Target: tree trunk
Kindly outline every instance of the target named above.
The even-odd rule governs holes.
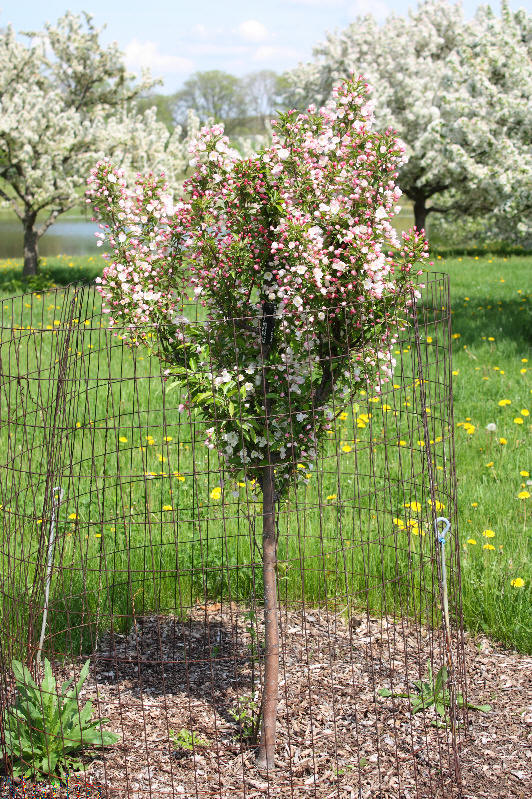
[[[264,469],[263,489],[263,566],[264,588],[265,646],[265,661],[261,719],[261,734],[256,763],[259,769],[271,772],[275,767],[275,738],[278,700],[279,670],[279,637],[276,574],[277,556],[277,547],[275,523],[274,467],[270,465]]]
[[[24,220],[24,237],[23,250],[24,256],[23,277],[29,277],[38,274],[38,236],[34,228],[35,218],[31,218]]]
[[[415,200],[414,205],[414,209],[415,225],[418,231],[424,230],[426,233],[426,219],[428,211],[426,204],[426,200],[425,196],[421,196]]]

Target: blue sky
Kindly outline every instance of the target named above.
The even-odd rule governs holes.
[[[47,21],[53,22],[68,9],[76,13],[86,10],[92,14],[97,27],[107,26],[102,38],[103,42],[117,41],[126,56],[128,67],[137,73],[142,65],[149,67],[153,75],[164,80],[163,92],[172,92],[179,88],[187,77],[196,70],[220,69],[239,75],[265,68],[283,71],[310,57],[313,45],[322,40],[327,30],[343,29],[359,15],[370,12],[380,19],[392,12],[406,15],[408,8],[417,5],[411,0],[262,0],[130,0],[69,0],[68,5],[62,0],[23,0],[17,3],[10,2],[1,6],[0,26],[11,23],[16,30],[36,30]],[[532,12],[532,0],[509,0],[513,9],[523,7]],[[471,16],[479,3],[475,0],[462,0],[466,16]],[[498,10],[499,0],[491,0],[490,4]]]

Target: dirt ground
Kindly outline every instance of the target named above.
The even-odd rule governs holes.
[[[231,712],[249,705],[241,697],[250,699],[259,659],[253,657],[262,632],[237,605],[209,605],[195,608],[185,623],[169,617],[140,617],[129,635],[108,637],[100,642],[82,698],[92,698],[100,715],[109,719],[106,727],[120,734],[120,743],[87,759],[85,775],[72,780],[68,789],[55,790],[56,798],[101,797],[108,799],[197,799],[211,797],[221,799],[297,799],[505,799],[529,796],[532,785],[532,658],[505,650],[486,639],[465,636],[463,651],[467,672],[467,701],[493,706],[489,713],[472,710],[463,715],[454,739],[450,725],[437,727],[433,709],[412,715],[409,700],[379,696],[379,689],[407,692],[425,672],[428,659],[436,672],[443,662],[441,633],[401,621],[364,617],[350,620],[326,610],[283,611],[281,673],[276,773],[267,776],[255,769],[253,749]],[[170,739],[170,732],[193,731],[200,740],[193,751],[178,750]],[[43,795],[6,784],[0,788],[0,797],[26,797]],[[454,662],[455,683],[461,691],[464,658],[460,652]]]

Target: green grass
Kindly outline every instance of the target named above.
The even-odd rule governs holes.
[[[6,296],[12,296],[28,291],[44,290],[58,286],[72,284],[91,283],[98,274],[100,274],[105,262],[100,256],[70,256],[64,254],[56,256],[42,257],[40,261],[40,272],[38,276],[27,278],[22,278],[22,270],[23,260],[19,258],[0,259],[0,292]]]
[[[14,636],[25,643],[31,626],[33,641],[39,632],[44,549],[49,527],[51,486],[45,479],[50,469],[66,492],[57,523],[56,573],[53,579],[48,647],[73,652],[89,649],[100,629],[126,629],[133,611],[185,612],[196,601],[225,596],[243,602],[261,598],[260,515],[253,535],[245,513],[260,512],[259,496],[248,486],[227,483],[219,499],[220,465],[203,447],[204,431],[200,423],[192,426],[177,412],[178,395],[167,395],[165,414],[158,364],[112,340],[110,372],[101,329],[80,325],[78,336],[65,343],[63,332],[53,334],[68,309],[38,294],[30,301],[2,302],[2,372],[28,374],[30,379],[4,387],[1,404],[11,423],[0,432],[3,459],[11,471],[0,476],[5,515],[3,568],[16,587],[13,603],[4,595],[3,617]],[[361,396],[358,410],[339,421],[318,478],[314,472],[284,508],[280,519],[279,570],[281,596],[291,602],[328,603],[343,611],[349,604],[379,612],[406,613],[430,620],[438,591],[434,576],[427,470],[417,388],[417,356],[405,345],[400,355],[403,370],[390,394],[379,402]],[[458,530],[462,567],[463,612],[468,629],[481,630],[521,650],[531,650],[530,541],[525,515],[530,500],[517,499],[526,481],[519,473],[529,469],[525,439],[530,430],[529,418],[519,412],[531,404],[524,359],[529,355],[530,305],[525,295],[532,259],[514,257],[507,260],[463,258],[437,262],[437,267],[452,274],[455,423],[469,421],[476,429],[456,427],[456,459],[459,483]],[[445,394],[439,382],[445,344],[442,327],[427,317],[422,350],[431,439],[434,443],[437,490],[442,514],[452,513],[453,477]],[[98,269],[93,260],[65,257],[48,267],[60,276]],[[66,369],[65,395],[57,397],[57,381],[36,379],[36,367],[53,378],[63,364]],[[12,324],[46,331],[32,337],[20,330],[12,341],[6,330]],[[60,405],[60,431],[50,439],[56,405]],[[83,306],[77,319],[91,318],[93,307]],[[108,382],[111,375],[146,379]],[[522,589],[510,585],[519,576],[526,581]],[[494,434],[484,430],[489,421],[498,424]],[[456,567],[451,556],[451,581],[455,583]],[[481,535],[488,528],[496,533],[491,539]],[[384,447],[384,439],[397,441],[395,447]],[[502,398],[510,398],[512,405],[499,407]]]
[[[453,375],[459,521],[464,616],[468,629],[484,632],[509,645],[528,652],[532,651],[532,575],[531,498],[519,499],[520,492],[532,493],[532,486],[526,483],[532,473],[531,416],[527,413],[532,410],[532,314],[530,291],[532,280],[532,257],[465,257],[436,260],[436,267],[447,271],[451,279],[454,339]],[[525,587],[517,588],[510,584],[516,578],[524,579]],[[469,420],[475,431],[470,433],[460,424]],[[497,424],[496,432],[486,430],[487,424]],[[484,530],[494,530],[492,539],[483,535]],[[501,407],[498,402],[507,399],[512,403]],[[489,544],[495,549],[483,549]]]

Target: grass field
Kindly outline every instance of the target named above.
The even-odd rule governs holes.
[[[253,592],[260,597],[260,570],[249,565],[260,560],[243,511],[259,505],[249,486],[225,485],[222,503],[218,465],[214,458],[194,470],[203,431],[186,426],[173,405],[161,414],[162,387],[153,395],[155,380],[121,382],[105,392],[97,387],[102,368],[100,331],[87,331],[79,340],[86,357],[71,360],[72,385],[89,387],[68,397],[66,425],[73,433],[66,448],[34,436],[30,442],[16,439],[23,420],[15,416],[10,440],[4,428],[1,440],[21,476],[15,507],[11,501],[9,536],[23,524],[35,555],[39,534],[38,509],[42,507],[45,483],[41,461],[45,456],[58,466],[75,464],[77,481],[70,481],[57,526],[62,572],[55,577],[50,628],[57,645],[77,648],[95,635],[88,613],[103,626],[112,611],[117,625],[135,610],[185,608],[201,596],[215,599],[221,591],[243,601]],[[453,373],[459,533],[464,617],[468,629],[481,631],[524,651],[532,651],[531,560],[528,474],[531,470],[529,368],[531,317],[529,287],[532,258],[438,258],[435,268],[451,273],[453,320]],[[300,501],[304,506],[280,517],[280,594],[310,602],[341,601],[345,595],[367,597],[373,610],[429,616],[436,587],[431,563],[430,506],[424,476],[424,444],[414,413],[414,357],[406,346],[401,357],[404,373],[389,399],[361,398],[359,410],[339,420],[336,434],[327,447],[323,484],[310,473]],[[449,437],[436,395],[427,398],[433,409],[431,432],[435,445],[439,500],[447,508],[452,489]],[[44,299],[16,306],[3,301],[3,341],[10,316],[49,330],[60,322],[62,309]],[[98,260],[63,257],[44,264],[49,280],[65,281],[95,276]],[[158,364],[132,357],[118,341],[112,355],[123,377],[155,374]],[[44,343],[22,366],[55,366],[56,343]],[[17,279],[20,262],[0,262],[0,285],[6,298]],[[19,588],[27,598],[33,576],[26,568],[29,553],[17,550]],[[29,601],[12,608],[12,627],[22,629],[32,621]],[[14,409],[24,398],[15,385],[3,402]],[[379,449],[379,441],[395,436],[398,444],[392,455]],[[37,403],[49,413],[54,401],[47,387]],[[425,329],[424,353],[439,345]],[[24,422],[25,431],[43,426],[41,417]],[[134,393],[136,384],[152,386],[151,396]],[[32,471],[34,489],[23,483]],[[185,576],[177,587],[175,569]],[[180,547],[174,547],[177,527]]]

